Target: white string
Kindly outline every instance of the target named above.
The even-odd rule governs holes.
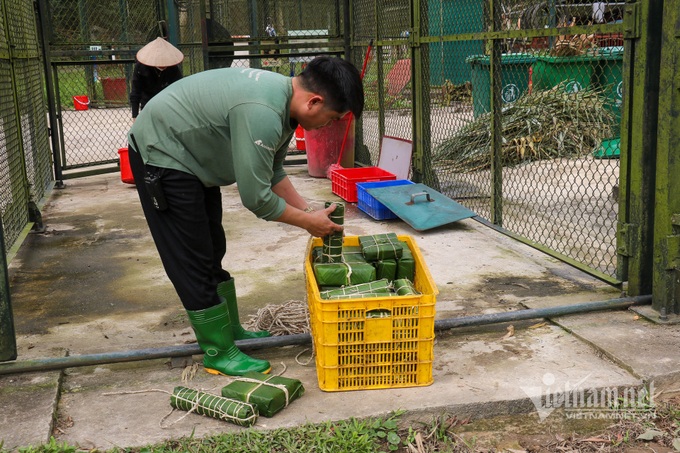
[[[235,380],[237,381],[251,383],[256,383],[257,385],[252,388],[246,395],[245,401],[250,403],[250,398],[253,392],[254,392],[263,385],[264,385],[280,389],[284,392],[286,401],[284,407],[287,407],[289,403],[289,394],[288,389],[285,385],[281,384],[275,384],[267,381],[272,378],[277,376],[269,376],[266,380],[262,381],[255,379],[244,377],[240,377]]]
[[[101,394],[105,396],[135,394],[154,392],[159,392],[174,396],[176,401],[181,401],[191,404],[191,408],[182,416],[168,425],[163,424],[166,419],[177,409],[173,407],[169,413],[162,417],[159,423],[160,428],[167,429],[182,420],[191,413],[196,411],[200,408],[205,409],[206,415],[210,417],[232,422],[240,425],[258,417],[258,412],[252,404],[214,395],[198,389],[193,389],[184,387],[179,390],[177,394],[161,389],[153,389],[133,391],[109,392]],[[245,418],[241,418],[227,414],[226,410],[230,410],[233,406],[237,406],[235,412],[240,411],[239,406],[247,406],[251,411],[252,415]],[[230,402],[225,411],[219,411],[209,406],[217,399]],[[200,402],[202,395],[207,395],[215,399],[206,401],[207,405],[201,407]],[[182,395],[191,392],[196,392],[195,400],[191,400]]]

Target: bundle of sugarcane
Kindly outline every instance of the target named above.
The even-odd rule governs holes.
[[[604,87],[567,93],[563,84],[550,89],[526,94],[513,103],[504,106],[502,113],[502,166],[515,166],[523,162],[564,157],[580,157],[592,152],[604,138],[610,137],[616,120],[611,108],[605,106]],[[488,169],[491,165],[491,112],[483,114],[437,146],[434,151],[433,162],[438,166],[460,173],[464,173]]]

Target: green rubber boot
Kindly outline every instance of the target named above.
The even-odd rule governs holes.
[[[272,369],[268,361],[252,358],[238,349],[235,344],[229,320],[229,313],[226,302],[219,303],[219,305],[202,310],[194,311],[187,310],[188,317],[194,330],[199,345],[204,353],[203,365],[206,371],[212,374],[216,374],[232,376],[240,376],[252,371],[267,373]]]
[[[241,325],[239,319],[238,308],[235,287],[235,283],[233,278],[218,284],[217,289],[218,296],[225,299],[228,307],[233,335],[236,340],[259,338],[268,337],[272,335],[266,331],[259,331],[255,332],[245,330]]]

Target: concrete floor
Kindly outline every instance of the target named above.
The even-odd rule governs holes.
[[[320,391],[309,344],[254,351],[252,355],[270,360],[276,373],[302,380],[306,394],[273,418],[260,417],[254,429],[268,429],[321,421],[377,415],[404,408],[413,419],[443,412],[475,418],[519,414],[539,426],[569,408],[546,403],[546,396],[578,390],[594,395],[603,389],[624,389],[637,394],[644,383],[657,393],[678,388],[680,332],[677,326],[655,324],[627,309],[534,320],[445,331],[436,335],[432,385],[412,388],[341,392]],[[147,229],[134,188],[121,182],[117,173],[67,181],[66,188],[54,191],[42,210],[48,232],[29,236],[10,265],[11,294],[20,360],[125,351],[185,344],[195,341],[181,304],[165,275]],[[198,436],[245,429],[223,421],[177,411],[164,419],[171,409],[168,394],[179,384],[216,393],[232,379],[209,375],[201,370],[186,383],[178,360],[156,359],[133,362],[71,368],[59,371],[0,375],[0,441],[8,449],[45,442],[52,436],[85,449],[140,446],[189,435]],[[410,235],[416,242],[440,292],[435,306],[438,319],[620,298],[621,291],[469,219],[422,233],[399,221],[375,221],[350,204],[345,211],[346,236],[391,232]],[[224,222],[229,245],[225,266],[235,276],[243,321],[266,305],[306,300],[303,266],[309,234],[291,226],[259,220],[241,206],[236,187],[223,188]],[[332,194],[330,180],[309,178],[304,165],[287,167],[296,188],[317,206],[340,199]]]

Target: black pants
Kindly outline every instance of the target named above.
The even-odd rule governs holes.
[[[144,213],[151,233],[165,270],[186,310],[200,310],[214,306],[220,303],[216,293],[217,283],[230,279],[230,274],[222,268],[221,262],[226,252],[226,238],[222,223],[222,205],[220,187],[207,188],[194,176],[180,171],[144,165],[140,155],[129,145],[129,160]],[[162,211],[155,209],[144,183],[144,178],[148,171],[160,177],[168,208]]]

